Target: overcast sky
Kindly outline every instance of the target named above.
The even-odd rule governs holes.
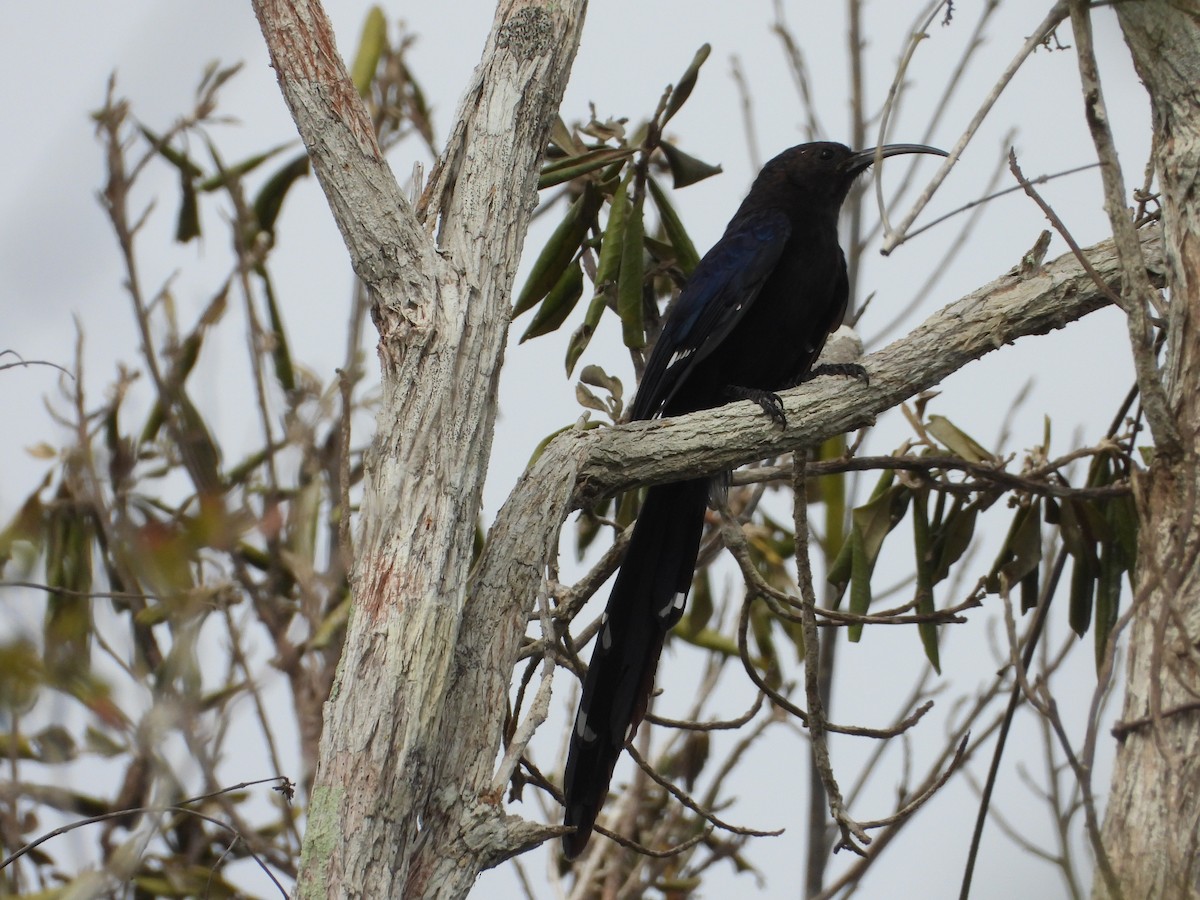
[[[136,338],[116,247],[95,197],[104,170],[88,113],[101,105],[110,72],[140,120],[161,132],[189,104],[203,67],[213,59],[246,66],[222,93],[221,111],[238,122],[216,130],[227,161],[295,137],[248,2],[217,0],[202,4],[121,1],[101,4],[0,3],[0,102],[9,138],[0,143],[0,349],[70,367],[77,321],[86,336],[84,383],[97,403],[121,360],[136,365]],[[562,114],[569,123],[587,119],[589,101],[600,116],[644,117],[703,42],[714,47],[690,101],[669,128],[688,152],[724,167],[724,174],[676,194],[677,204],[702,252],[716,239],[754,176],[729,60],[739,57],[752,91],[754,128],[765,157],[803,140],[804,114],[771,27],[771,4],[684,0],[612,0],[592,4]],[[1067,449],[1076,430],[1088,441],[1100,436],[1132,379],[1123,323],[1110,309],[1048,337],[1027,339],[968,367],[944,384],[935,409],[990,445],[1016,392],[1030,379],[1034,388],[1014,420],[1013,451],[1039,441],[1045,414],[1053,418],[1057,452]],[[1010,86],[923,220],[980,196],[1012,128],[1024,171],[1032,177],[1094,160],[1083,118],[1074,53],[1035,53]],[[296,358],[327,382],[343,358],[342,329],[352,284],[343,246],[314,180],[289,195],[273,263]],[[484,502],[489,521],[540,439],[580,415],[560,365],[572,322],[560,333],[509,349],[501,385],[501,413]],[[804,744],[793,736],[765,745],[751,762],[730,817],[758,828],[789,827],[786,836],[754,843],[747,857],[767,878],[762,897],[797,897],[803,844]],[[453,4],[392,2],[384,10],[419,36],[408,62],[432,104],[440,143],[491,23],[492,3],[461,0]],[[921,813],[868,882],[864,896],[952,896],[974,813],[971,793],[959,786]],[[1019,192],[992,204],[970,241],[903,328],[1015,265],[1045,225],[1041,213]],[[4,371],[0,514],[6,520],[47,470],[25,447],[64,439],[43,408],[58,379],[49,367]],[[837,684],[838,720],[878,725],[920,669],[912,634],[879,635],[842,654],[851,672]],[[824,139],[848,140],[848,82],[843,19],[835,4],[793,1],[784,8],[808,62]],[[1110,10],[1099,10],[1096,38],[1109,108],[1129,188],[1140,183],[1149,143],[1147,103]],[[1000,71],[1045,14],[1049,2],[1003,2],[957,95],[930,142],[951,146]],[[959,3],[953,24],[932,26],[909,70],[914,86],[891,130],[889,140],[918,141],[977,17],[979,3]],[[877,295],[859,330],[870,339],[926,278],[966,219],[960,216],[885,258],[869,256],[860,293]],[[172,290],[183,322],[193,319],[230,259],[216,218],[205,241],[179,248],[148,233],[142,259],[150,288],[179,271]],[[243,337],[228,325],[202,358],[209,379],[193,382],[196,399],[222,434],[237,434],[246,412]],[[991,830],[973,897],[1059,896],[1057,874],[1021,853]],[[887,92],[917,4],[878,0],[867,6],[867,95],[874,110]],[[1044,190],[1084,246],[1108,236],[1097,177],[1091,172],[1047,184]],[[995,667],[986,653],[989,622],[983,613],[945,642],[943,680],[957,689],[986,683]],[[1037,840],[1049,840],[1048,814],[1013,775],[1000,789],[1006,812]],[[631,383],[631,369],[610,322],[584,357]],[[343,55],[352,55],[368,3],[346,0],[329,4]],[[164,167],[147,177],[143,202],[157,189],[161,233],[178,205],[171,172]],[[884,771],[860,813],[866,819],[885,814],[898,774]],[[886,453],[908,434],[898,414],[883,417],[870,446]],[[1091,648],[1084,647],[1070,676],[1082,705],[1090,694]],[[753,888],[750,879],[718,868],[706,897]],[[430,163],[416,143],[394,151],[390,164],[405,184],[415,160]],[[486,874],[481,896],[516,896],[510,875]],[[1037,731],[1026,726],[1016,742],[1038,766]],[[532,230],[527,247],[539,250],[555,213]],[[679,654],[666,654],[659,682],[669,682]],[[18,628],[18,619],[0,605],[0,627]],[[866,751],[850,744],[836,748],[852,760]],[[536,875],[546,864],[536,853],[527,860]],[[926,738],[935,747],[942,733],[932,724]],[[1096,786],[1106,785],[1108,753]],[[1066,250],[1056,236],[1050,257]]]

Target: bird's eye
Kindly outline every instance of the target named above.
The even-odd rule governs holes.
[[[828,160],[833,158],[834,154],[832,150],[828,148],[824,148],[820,153],[820,159],[824,160]]]

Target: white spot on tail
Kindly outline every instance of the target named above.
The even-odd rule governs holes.
[[[575,725],[575,732],[578,738],[586,742],[590,742],[595,740],[597,735],[593,730],[588,727],[586,714],[582,708],[578,713]]]
[[[664,619],[672,615],[673,610],[682,610],[686,603],[686,592],[677,592],[671,599],[658,613],[659,617]]]

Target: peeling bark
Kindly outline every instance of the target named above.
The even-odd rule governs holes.
[[[1130,732],[1119,746],[1102,838],[1123,897],[1200,897],[1200,712],[1195,707],[1200,688],[1200,365],[1200,190],[1200,7],[1195,1],[1145,0],[1117,5],[1117,12],[1139,74],[1151,95],[1157,171],[1163,216],[1164,250],[1170,305],[1165,372],[1169,409],[1183,444],[1177,457],[1159,456],[1135,487],[1141,524],[1134,615],[1130,630],[1123,721],[1145,723]],[[1116,895],[1098,878],[1093,894],[1102,898]]]
[[[483,783],[463,776],[490,769],[495,755],[487,741],[442,742],[447,687],[461,653],[459,632],[496,411],[496,387],[509,320],[514,272],[533,208],[540,161],[577,47],[585,3],[581,0],[554,4],[501,0],[482,58],[458,110],[455,130],[419,209],[411,209],[381,153],[335,45],[328,21],[316,0],[256,0],[255,6],[279,81],[359,275],[371,295],[383,381],[383,400],[368,466],[353,582],[356,600],[337,677],[327,704],[317,777],[311,798],[298,894],[310,897],[455,897],[467,894],[481,867],[531,844],[528,825],[506,819],[496,803],[480,803]],[[463,806],[473,829],[464,840],[462,817],[445,813]],[[503,704],[475,714],[493,720],[503,717]]]

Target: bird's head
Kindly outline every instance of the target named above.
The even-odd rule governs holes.
[[[930,146],[914,144],[893,144],[857,151],[837,142],[816,142],[799,145],[784,151],[766,164],[757,178],[752,193],[772,194],[778,202],[792,208],[824,208],[836,215],[856,178],[878,159],[899,155],[917,153],[947,156],[946,152]]]

